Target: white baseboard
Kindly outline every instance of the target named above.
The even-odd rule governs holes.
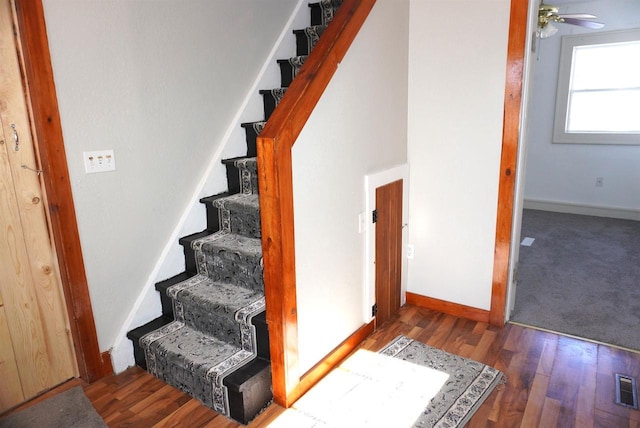
[[[636,210],[623,208],[598,206],[552,201],[529,199],[524,199],[524,208],[545,211],[604,217],[640,221],[640,210]]]

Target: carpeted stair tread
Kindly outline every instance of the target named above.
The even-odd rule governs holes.
[[[231,193],[258,194],[258,186],[257,157],[239,157],[237,158],[224,159],[222,162],[226,166],[227,170],[228,181],[234,181],[235,185],[235,191]]]
[[[221,227],[220,222],[220,214],[218,209],[213,206],[213,202],[218,199],[226,197],[241,191],[241,187],[239,175],[236,170],[235,178],[232,189],[232,184],[229,184],[229,192],[225,192],[200,199],[200,202],[205,206],[207,227],[206,229],[212,233],[219,231]],[[231,183],[230,176],[234,176],[227,171],[227,180]],[[189,247],[191,250],[191,245],[189,242]]]
[[[289,87],[291,83],[296,76],[299,72],[302,66],[306,60],[308,56],[303,54],[302,56],[298,56],[292,57],[288,59],[281,59],[276,61],[279,65],[281,73],[281,87]]]
[[[296,37],[296,55],[298,56],[309,55],[317,43],[319,41],[320,37],[327,27],[324,25],[316,25],[301,29],[292,31]]]
[[[218,199],[213,202],[213,205],[219,208],[225,209],[229,209],[229,207],[237,206],[241,206],[255,209],[259,209],[259,196],[256,194],[244,195],[246,194],[235,194],[222,198]]]
[[[273,88],[275,89],[260,90],[259,92],[263,98],[263,103],[265,120],[268,120],[271,115],[279,103],[286,92],[286,88]]]
[[[264,310],[264,293],[229,284],[216,282],[203,275],[198,275],[188,280],[172,287],[168,291],[169,296],[173,299],[176,320],[183,322],[191,327],[252,352],[256,352],[255,332],[251,323],[251,317]]]
[[[220,315],[230,318],[234,318],[236,311],[256,302],[264,297],[263,293],[225,283],[215,282],[203,275],[197,275],[187,281],[175,285],[168,290],[169,296],[183,305],[188,305],[201,308],[206,311],[211,312],[215,312]]]
[[[253,238],[260,238],[261,234],[260,226],[259,197],[257,194],[244,194],[240,193],[219,199],[213,202],[213,206],[219,209],[221,230]]]
[[[266,124],[266,121],[257,121],[255,122],[250,122],[242,123],[241,126],[245,129],[247,148],[247,157],[253,157],[257,156],[256,143],[256,139]]]
[[[210,235],[216,231],[207,229],[200,232],[185,236],[179,239],[179,244],[183,247],[183,251],[185,258],[185,271],[189,273],[193,274],[197,273],[196,264],[196,258],[195,254],[193,250],[193,242],[197,240]],[[213,228],[215,229],[221,228],[218,226]]]
[[[175,321],[141,338],[140,343],[145,352],[147,363],[147,370],[165,382],[189,394],[220,413],[228,415],[227,389],[223,384],[224,377],[228,374],[256,358],[253,353],[196,330],[179,321]]]
[[[139,340],[145,335],[166,325],[174,321],[172,313],[170,317],[164,315],[150,321],[143,325],[131,330],[127,333],[127,337],[134,343],[134,359],[137,365],[141,367],[145,370],[147,369],[146,361],[143,349],[140,346]]]
[[[308,5],[310,9],[311,17],[311,25],[328,25],[333,19],[337,10],[342,3],[342,0],[322,0],[316,3],[311,3]]]
[[[221,250],[234,251],[251,256],[258,257],[262,256],[261,240],[259,239],[243,236],[227,232],[221,231],[211,235],[210,235],[196,242],[195,245],[201,246],[201,251],[206,252]]]
[[[171,299],[167,295],[166,290],[171,286],[176,284],[187,280],[195,275],[197,273],[185,271],[165,280],[159,282],[155,284],[155,288],[160,294],[161,303],[162,307],[162,312],[163,316],[173,319],[173,305]],[[195,269],[195,255],[194,257],[194,271]]]
[[[214,281],[234,283],[239,286],[255,290],[264,291],[264,284],[262,274],[262,253],[261,240],[222,231],[193,243],[198,249],[198,269],[199,273],[206,275]]]

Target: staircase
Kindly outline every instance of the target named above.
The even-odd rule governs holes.
[[[180,389],[219,413],[245,424],[254,418],[272,400],[268,334],[266,326],[256,154],[256,138],[343,0],[324,0],[309,5],[312,26],[294,32],[296,39],[296,57],[278,61],[281,73],[281,87],[262,91],[265,120],[241,124],[246,134],[247,156],[223,160],[227,173],[228,192],[200,199],[206,208],[207,226],[204,231],[181,238],[178,243],[184,247],[185,271],[156,284],[162,303],[162,316],[129,332],[127,337],[133,341],[135,363],[172,386]]]

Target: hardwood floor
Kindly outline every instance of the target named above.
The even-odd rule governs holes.
[[[640,411],[626,408],[615,404],[614,374],[619,373],[640,378],[640,354],[613,348],[603,345],[509,324],[502,328],[463,319],[412,306],[405,306],[390,320],[362,343],[361,348],[377,351],[400,333],[449,352],[480,361],[503,371],[507,378],[506,384],[497,388],[478,410],[467,426],[475,427],[640,427]],[[171,426],[229,428],[241,426],[217,414],[186,395],[137,368],[131,368],[116,376],[111,376],[84,387],[87,395],[100,415],[113,427],[162,427]],[[265,427],[285,410],[279,406],[272,405],[249,425],[249,428]]]

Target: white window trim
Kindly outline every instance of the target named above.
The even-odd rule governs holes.
[[[561,44],[560,63],[558,77],[558,86],[556,96],[556,105],[553,135],[553,143],[594,144],[640,145],[640,134],[634,133],[566,133],[567,106],[573,50],[574,46],[617,43],[636,40],[640,40],[640,28],[631,30],[625,30],[562,36]]]

